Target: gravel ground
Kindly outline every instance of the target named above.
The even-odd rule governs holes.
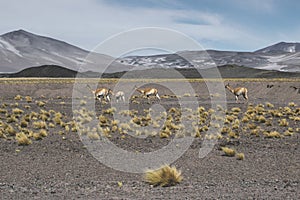
[[[153,187],[143,181],[142,174],[123,172],[106,166],[93,157],[81,140],[78,134],[71,132],[63,135],[57,134],[59,128],[54,128],[44,139],[36,141],[27,146],[20,146],[13,140],[0,138],[0,199],[300,199],[300,133],[280,138],[266,138],[262,136],[247,135],[241,134],[239,138],[227,140],[223,139],[219,140],[208,155],[203,158],[199,158],[199,150],[202,146],[203,139],[195,138],[187,151],[172,164],[182,171],[184,179],[180,184],[172,187]],[[24,100],[18,101],[14,100],[15,95],[19,94],[23,96],[29,95],[35,100],[47,102],[43,109],[48,110],[52,109],[63,113],[67,120],[72,120],[72,84],[62,84],[55,83],[33,84],[11,83],[1,84],[2,97],[1,102],[9,105],[18,102],[20,108],[25,104]],[[299,86],[300,82],[260,82],[242,81],[232,83],[233,86],[246,86],[249,90],[249,103],[256,105],[260,103],[270,102],[277,107],[283,107],[292,101],[299,105],[300,95],[289,86]],[[113,137],[109,140],[127,150],[150,151],[160,148],[168,143],[171,139],[162,139],[156,136],[145,139]],[[199,105],[209,109],[209,94],[204,84],[193,83],[193,87],[200,94],[197,98]],[[225,157],[219,147],[223,146],[231,147],[245,154],[245,160],[239,160],[235,157]],[[245,111],[248,105],[242,101],[236,105],[233,94],[227,93],[227,108],[238,107]],[[179,104],[175,97],[161,100],[161,105],[167,109]],[[141,104],[132,105],[133,109],[143,110],[153,106],[143,99]],[[289,127],[294,129],[299,128],[299,121],[295,122],[290,121]],[[40,108],[32,102],[30,110],[38,112]],[[274,126],[270,129],[284,132],[284,127]],[[182,97],[182,102],[189,103],[188,98]],[[161,96],[169,91],[160,89]],[[267,84],[274,84],[272,88],[267,87]],[[97,102],[96,108],[103,109]]]

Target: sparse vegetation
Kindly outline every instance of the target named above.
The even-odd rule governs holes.
[[[238,160],[244,160],[245,156],[244,153],[237,153],[236,156]]]
[[[21,132],[19,133],[17,133],[16,136],[16,140],[19,146],[20,145],[28,145],[32,143],[32,142],[25,133]]]
[[[160,168],[155,170],[150,170],[146,171],[144,176],[144,180],[151,185],[156,186],[163,186],[161,187],[173,186],[181,182],[183,178],[180,171],[177,170],[175,166],[171,167],[169,165],[165,165]]]
[[[236,152],[235,150],[227,147],[221,147],[221,149],[224,153],[225,157],[226,156],[232,157],[235,156]]]

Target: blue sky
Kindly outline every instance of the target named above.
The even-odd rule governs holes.
[[[252,51],[280,41],[296,42],[300,42],[300,1],[296,0],[251,0],[247,1],[241,0],[146,0],[63,0],[42,1],[38,0],[28,0],[24,1],[12,0],[0,0],[2,10],[0,13],[0,34],[19,29],[24,29],[31,32],[56,38],[88,50],[92,50],[96,46],[104,40],[123,31],[127,31],[131,29],[143,27],[159,27],[171,29],[178,31],[196,40],[206,49]]]

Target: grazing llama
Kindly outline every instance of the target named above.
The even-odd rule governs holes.
[[[95,96],[95,98],[97,98],[100,102],[102,98],[103,99],[106,101],[110,101],[110,95],[113,95],[113,93],[111,89],[103,88],[97,88],[96,90],[92,90],[92,89],[88,84],[87,86],[90,90]]]
[[[247,94],[248,92],[247,88],[243,87],[233,88],[230,87],[229,83],[224,87],[227,89],[232,93],[235,95],[236,102],[238,102],[238,96],[242,95],[248,102],[248,98]]]
[[[161,99],[158,94],[158,90],[155,88],[146,88],[140,89],[136,87],[138,86],[135,86],[136,91],[137,91],[142,94],[142,95],[147,96],[149,102],[149,98],[150,96],[154,96],[156,97],[160,100]]]
[[[115,95],[117,103],[120,99],[122,102],[125,102],[125,93],[122,91],[118,91]]]

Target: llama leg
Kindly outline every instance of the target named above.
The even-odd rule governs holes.
[[[244,97],[248,102],[248,96],[246,92],[244,95]]]
[[[156,96],[159,100],[161,99],[157,93]]]
[[[237,104],[238,102],[238,96],[235,96],[236,102]]]

